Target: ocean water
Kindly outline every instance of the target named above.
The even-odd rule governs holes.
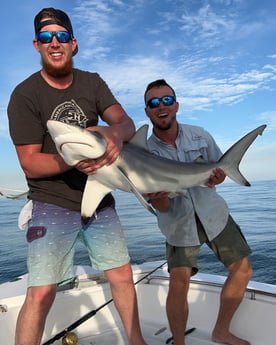
[[[231,183],[225,183],[217,187],[218,192],[223,196],[229,205],[230,211],[236,221],[241,227],[246,238],[253,252],[251,256],[251,262],[254,272],[252,279],[258,281],[276,285],[276,180],[252,182],[252,187],[244,187]],[[133,194],[117,191],[113,194],[116,199],[117,208],[124,230],[132,263],[142,263],[146,261],[165,260],[165,239],[159,230],[154,216],[144,209]],[[1,233],[0,250],[0,283],[11,280],[22,274],[26,273],[26,252],[25,231],[18,230],[17,219],[20,209],[27,200],[13,200],[0,197],[0,229]],[[226,275],[227,273],[224,267],[215,257],[208,247],[204,245],[201,250],[199,261],[199,268],[200,272]],[[90,264],[85,248],[80,244],[77,248],[75,259],[75,264]]]

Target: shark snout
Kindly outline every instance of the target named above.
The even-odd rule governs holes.
[[[85,159],[95,159],[101,157],[105,153],[107,145],[105,140],[103,136],[96,132],[92,132],[82,128],[78,126],[71,125],[58,121],[49,120],[47,123],[48,130],[52,138],[55,143],[57,150],[64,160],[68,165],[73,166],[79,162]]]

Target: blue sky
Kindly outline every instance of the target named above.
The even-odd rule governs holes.
[[[0,157],[1,161],[0,178],[0,187],[24,189],[24,177],[19,166],[14,148],[9,138],[6,109],[12,89],[21,81],[40,68],[40,57],[31,44],[34,36],[33,25],[33,18],[42,7],[53,7],[62,9],[69,14],[79,46],[79,52],[74,59],[75,67],[98,72],[109,85],[115,95],[135,122],[137,128],[148,121],[144,113],[143,93],[147,84],[155,79],[164,78],[175,88],[180,106],[178,121],[202,126],[212,134],[223,151],[230,147],[233,143],[249,131],[262,124],[269,125],[262,136],[257,138],[243,159],[240,168],[249,181],[271,179],[276,178],[276,24],[276,2],[272,0],[211,0],[207,1],[193,0],[121,0],[21,1],[11,0],[3,3],[1,11],[2,41],[2,49],[0,69],[1,82],[0,105]]]

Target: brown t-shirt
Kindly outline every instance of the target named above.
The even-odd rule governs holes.
[[[48,132],[46,124],[49,119],[56,120],[80,126],[84,128],[98,124],[98,119],[108,107],[118,102],[106,84],[97,73],[92,73],[75,69],[73,71],[73,81],[70,87],[63,90],[56,89],[52,87],[41,77],[40,72],[36,72],[16,87],[12,93],[8,107],[8,111],[10,134],[15,145],[30,144],[42,144],[42,152],[47,153],[57,153],[55,145]],[[65,208],[79,211],[83,192],[87,176],[74,168],[66,172],[50,177],[37,179],[27,178],[30,199],[55,204]],[[98,209],[111,205],[114,201],[112,195],[108,194],[102,201]]]

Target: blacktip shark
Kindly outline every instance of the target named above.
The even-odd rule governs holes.
[[[138,130],[130,141],[124,144],[121,152],[116,161],[109,166],[104,166],[97,170],[96,174],[88,176],[82,199],[81,212],[83,221],[87,222],[93,214],[103,197],[108,193],[117,189],[134,193],[143,206],[155,215],[155,212],[151,205],[144,199],[143,194],[152,193],[161,191],[184,194],[186,189],[194,186],[206,186],[213,169],[221,168],[230,179],[243,186],[250,186],[250,184],[240,172],[239,167],[240,162],[245,153],[257,136],[262,134],[267,125],[260,126],[247,134],[229,148],[219,160],[214,163],[198,162],[188,163],[176,161],[152,154],[147,148],[147,139],[148,125],[144,125]],[[78,126],[67,124],[59,121],[49,120],[47,126],[58,152],[69,166],[73,166],[85,159],[94,159],[104,155],[107,145],[103,136],[97,132],[92,132]]]

